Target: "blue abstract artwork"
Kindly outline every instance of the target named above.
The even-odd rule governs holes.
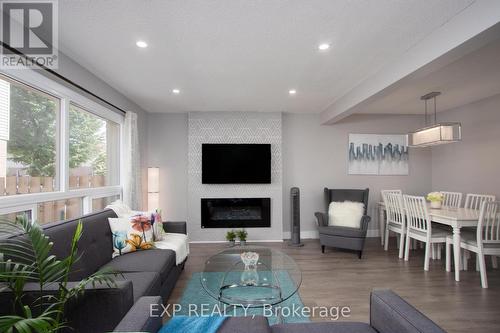
[[[407,139],[407,135],[390,135],[368,134],[349,134],[348,157],[348,174],[355,175],[408,175],[409,171],[408,163],[409,157]]]

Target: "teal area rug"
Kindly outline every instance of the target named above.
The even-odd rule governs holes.
[[[281,322],[285,323],[310,322],[309,316],[304,316],[300,311],[304,306],[300,298],[298,291],[292,296],[285,301],[275,306],[271,309],[268,307],[266,311],[261,308],[250,308],[244,309],[241,307],[235,307],[219,303],[218,301],[207,293],[201,284],[201,273],[193,273],[183,294],[180,301],[180,310],[175,313],[177,315],[196,316],[205,315],[242,316],[265,315],[271,325]],[[287,272],[278,272],[280,275],[280,281],[281,287],[285,294],[292,289],[293,283]],[[230,292],[235,293],[231,296],[238,296],[237,292],[242,294],[238,295],[243,297],[243,293],[248,292],[248,289],[241,288]],[[222,272],[215,272],[209,274],[225,274]],[[280,319],[278,319],[277,312],[281,311]]]

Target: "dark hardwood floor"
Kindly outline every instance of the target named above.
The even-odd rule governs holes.
[[[444,270],[444,252],[442,260],[432,260],[428,273],[423,270],[423,250],[410,251],[410,258],[408,262],[398,259],[395,240],[391,240],[390,250],[386,253],[381,246],[379,238],[372,238],[367,241],[362,260],[357,259],[357,254],[329,249],[322,255],[318,240],[307,240],[302,248],[287,247],[285,243],[259,243],[258,245],[281,249],[295,259],[302,271],[303,277],[302,284],[299,290],[300,296],[306,306],[349,306],[351,310],[351,317],[342,320],[369,322],[369,293],[374,288],[388,288],[392,289],[449,332],[500,332],[500,269],[492,269],[488,260],[488,273],[489,289],[481,289],[479,272],[475,272],[475,263],[473,259],[469,262],[469,271],[461,271],[461,281],[455,283],[452,272],[448,273]],[[202,271],[205,260],[210,256],[224,249],[226,244],[190,244],[191,253],[183,272],[168,303],[177,303],[192,273]],[[313,318],[313,320],[330,320],[322,318]]]

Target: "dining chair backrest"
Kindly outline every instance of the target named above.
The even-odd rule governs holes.
[[[484,245],[484,243],[495,243],[500,245],[500,201],[483,201],[480,211],[477,231],[477,235],[478,245],[481,241]]]
[[[478,210],[481,208],[481,204],[485,201],[495,201],[495,196],[493,195],[476,194],[468,193],[466,197],[464,208]]]
[[[402,194],[402,190],[396,189],[392,189],[390,190],[383,190],[381,191],[382,195],[385,193],[393,193]]]
[[[457,192],[439,191],[439,192],[443,194],[444,198],[443,199],[443,206],[447,207],[458,208],[461,206],[462,198],[462,194],[461,192]]]
[[[418,196],[403,195],[404,206],[406,214],[408,229],[410,229],[422,232],[426,232],[430,236],[430,222],[431,224],[430,218],[428,212],[426,201],[424,197]]]
[[[386,209],[387,219],[387,223],[397,224],[405,227],[405,214],[404,209],[403,198],[401,193],[387,191],[387,192],[383,191],[382,194],[384,202]]]

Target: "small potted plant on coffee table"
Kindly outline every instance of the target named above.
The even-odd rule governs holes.
[[[229,245],[232,246],[234,246],[235,245],[236,233],[234,230],[231,230],[226,233],[226,240],[229,241]]]
[[[238,237],[240,241],[240,245],[242,246],[246,245],[246,242],[248,234],[246,230],[242,229],[236,232]]]

